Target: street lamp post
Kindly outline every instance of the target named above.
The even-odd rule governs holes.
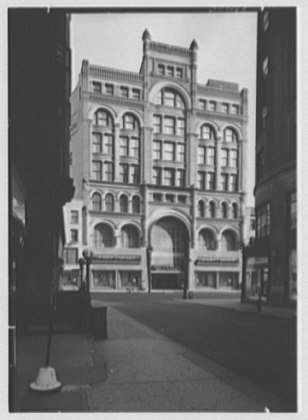
[[[151,293],[152,286],[151,269],[151,259],[152,247],[148,246],[146,249],[147,253],[147,261],[148,279],[148,293]]]
[[[83,270],[85,262],[84,258],[79,258],[78,263],[79,261],[80,273],[80,290],[84,291],[85,289],[84,285]]]
[[[85,260],[86,264],[86,292],[89,293],[90,293],[90,267],[91,259],[92,255],[93,255],[91,251],[87,250],[83,251],[83,256]]]
[[[241,303],[243,303],[245,299],[246,291],[246,252],[246,247],[244,242],[243,241],[241,245],[242,257],[242,274],[241,293]]]

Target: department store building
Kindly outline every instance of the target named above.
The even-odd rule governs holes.
[[[165,289],[179,289],[185,286],[188,290],[221,289],[239,289],[241,281],[241,246],[245,229],[245,184],[247,143],[248,97],[247,89],[240,90],[237,83],[209,79],[206,84],[197,82],[197,55],[200,50],[194,39],[189,48],[154,42],[148,30],[143,33],[143,55],[139,73],[119,70],[83,61],[78,83],[72,95],[71,140],[71,172],[76,188],[74,200],[66,206],[65,215],[67,242],[65,250],[65,274],[63,285],[69,287],[78,283],[80,275],[79,259],[86,250],[91,290],[125,290],[131,282],[140,290]]]

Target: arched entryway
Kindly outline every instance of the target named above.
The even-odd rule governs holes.
[[[188,274],[187,266],[188,262],[189,242],[189,237],[187,229],[183,222],[173,217],[164,217],[153,224],[150,232],[151,260],[151,280],[153,289],[179,289],[183,288],[184,281]]]

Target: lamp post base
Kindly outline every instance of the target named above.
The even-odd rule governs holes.
[[[49,366],[39,368],[39,372],[36,381],[31,383],[29,386],[30,390],[35,392],[46,393],[51,392],[55,392],[60,390],[62,386],[62,383],[58,381],[56,377],[56,373],[54,368]]]

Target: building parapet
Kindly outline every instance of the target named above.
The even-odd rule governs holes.
[[[143,110],[144,106],[143,102],[139,100],[129,99],[120,97],[106,95],[99,93],[92,92],[88,92],[84,94],[86,95],[85,96],[89,101],[101,104],[105,104],[108,103],[113,105],[117,105],[125,107],[136,108]]]
[[[96,66],[91,65],[89,68],[89,75],[94,77],[98,77],[104,79],[110,79],[124,81],[133,83],[142,84],[143,82],[143,77],[137,73],[110,68],[106,67]]]
[[[220,88],[213,86],[204,85],[198,84],[197,87],[197,94],[199,95],[212,96],[224,98],[228,98],[236,100],[240,100],[241,98],[240,91],[238,90],[228,89],[224,88]]]
[[[186,48],[161,43],[157,42],[150,42],[149,47],[150,50],[160,53],[171,55],[175,55],[183,57],[190,57],[191,55],[191,50]]]

